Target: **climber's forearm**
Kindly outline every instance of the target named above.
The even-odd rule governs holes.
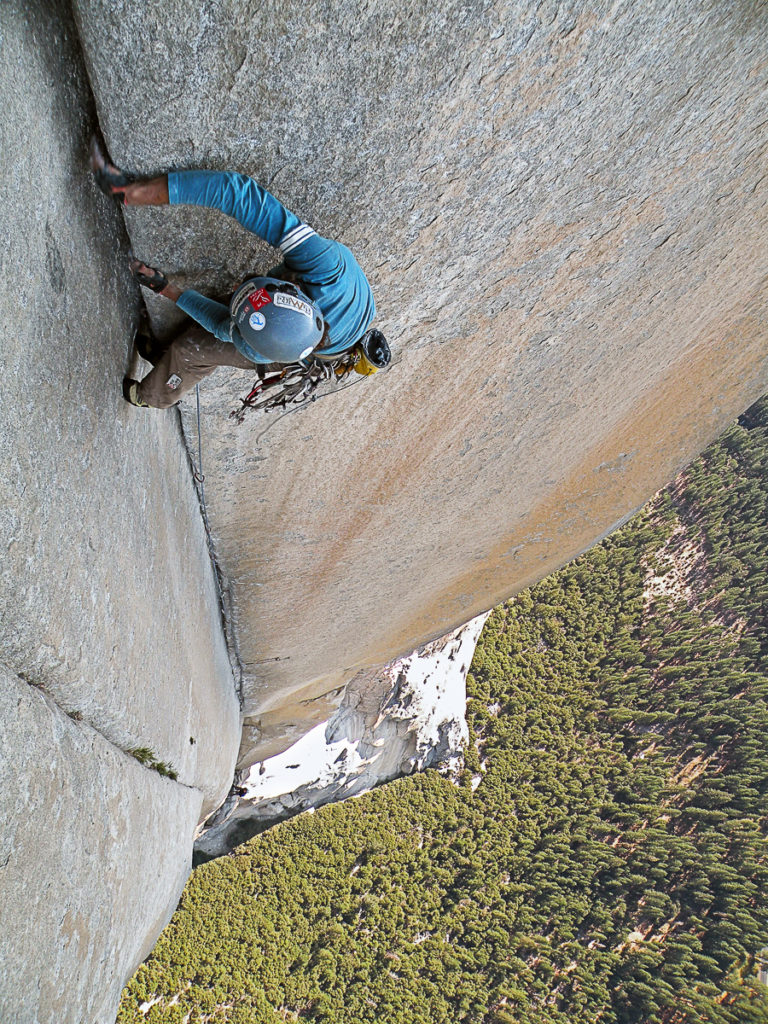
[[[167,205],[169,201],[168,184],[168,175],[164,175],[155,178],[130,184],[123,189],[125,205],[130,206],[157,205]]]
[[[158,293],[174,302],[177,302],[184,292],[173,284],[169,282],[169,284]]]

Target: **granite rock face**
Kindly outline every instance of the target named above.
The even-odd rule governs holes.
[[[487,612],[459,629],[378,670],[363,670],[348,685],[340,708],[328,722],[316,727],[288,750],[238,774],[236,789],[216,815],[217,821],[196,841],[195,852],[199,859],[222,856],[247,839],[296,814],[360,794],[380,784],[430,767],[453,774],[461,765],[468,734],[466,719],[466,677],[482,627],[487,617]]]
[[[87,145],[94,118],[74,28],[62,4],[10,2],[0,10],[0,72],[6,107],[0,120],[3,239],[0,303],[3,313],[3,371],[0,377],[0,515],[3,557],[0,563],[0,659],[16,674],[41,687],[66,711],[76,713],[119,748],[145,747],[177,770],[181,781],[205,793],[205,810],[214,808],[228,790],[239,733],[239,711],[197,497],[177,417],[146,417],[123,402],[119,382],[127,369],[140,298],[127,270],[127,241],[118,209],[95,189],[87,164]]]
[[[375,734],[382,700],[375,669],[449,631],[572,557],[624,519],[768,387],[766,250],[768,6],[756,1],[651,0],[648,4],[481,2],[233,3],[138,0],[7,0],[0,8],[2,247],[3,372],[0,376],[1,795],[6,832],[0,839],[0,1009],[4,1021],[110,1020],[120,984],[153,943],[184,880],[195,826],[228,792],[241,730],[229,656],[243,677],[246,716],[239,763],[245,768],[288,747],[318,723],[356,718]],[[370,277],[395,356],[391,370],[288,417],[251,418],[239,429],[226,416],[251,383],[243,372],[219,372],[202,388],[206,494],[233,627],[231,651],[224,642],[217,591],[178,415],[130,410],[118,396],[140,299],[126,271],[128,249],[209,293],[225,293],[249,271],[269,267],[276,255],[215,213],[182,209],[122,211],[95,190],[86,166],[87,137],[98,122],[116,161],[143,174],[175,167],[233,167],[256,176],[317,229],[350,245]],[[124,753],[140,747],[174,767],[178,783],[162,778]],[[150,308],[159,329],[173,329],[173,311],[153,297]],[[191,450],[196,448],[195,412],[187,400],[180,417]]]
[[[190,867],[195,824],[222,801],[230,787],[240,733],[239,707],[196,493],[178,418],[144,418],[121,400],[120,381],[127,368],[140,297],[126,269],[127,240],[119,210],[95,189],[87,165],[87,146],[95,115],[69,4],[50,0],[9,0],[0,6],[0,133],[2,369],[0,387],[0,818],[0,1018],[4,1024],[89,1024],[113,1019],[120,988],[152,946],[173,908]],[[175,784],[127,754],[138,749],[179,774]]]
[[[0,840],[0,1017],[4,1024],[112,1024],[122,987],[148,952],[174,910],[189,871],[192,839],[201,807],[201,792],[163,778],[107,742],[91,727],[71,719],[39,691],[0,668],[0,817],[4,824]]]
[[[148,0],[74,0],[101,124],[115,160],[140,173],[175,167],[235,168],[256,176],[319,231],[349,244],[370,277],[395,358],[391,370],[274,423],[255,416],[239,429],[226,416],[251,384],[244,371],[219,371],[202,389],[210,512],[219,559],[231,586],[245,679],[246,723],[240,765],[275,754],[334,712],[347,680],[450,630],[565,562],[613,528],[669,479],[768,387],[765,263],[768,6],[753,0],[722,4],[653,0],[648,4],[484,2],[268,3],[255,7]],[[178,209],[129,211],[127,229],[137,253],[211,293],[229,290],[248,270],[268,267],[276,256],[217,213]]]

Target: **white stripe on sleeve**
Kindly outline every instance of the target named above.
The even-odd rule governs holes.
[[[291,251],[315,234],[314,230],[306,224],[301,224],[295,228],[284,236],[280,242],[278,247],[283,253],[287,253]]]

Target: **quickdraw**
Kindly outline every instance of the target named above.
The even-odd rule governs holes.
[[[353,371],[360,358],[359,354],[352,350],[331,361],[321,361],[317,359],[306,360],[300,363],[286,365],[281,371],[259,379],[246,397],[241,400],[241,407],[232,411],[229,416],[241,425],[247,410],[252,409],[266,412],[278,409],[286,409],[289,405],[297,406],[307,402],[313,402],[319,397],[316,392],[321,385],[327,382],[340,383]]]

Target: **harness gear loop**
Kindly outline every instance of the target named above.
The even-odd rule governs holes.
[[[388,366],[391,360],[391,352],[384,336],[379,330],[371,329],[350,349],[339,355],[323,357],[322,351],[315,351],[307,359],[283,366],[279,371],[268,376],[267,371],[275,369],[274,364],[257,368],[258,379],[249,393],[241,402],[241,407],[230,412],[230,417],[240,424],[244,421],[246,409],[269,411],[293,405],[297,406],[320,397],[316,393],[320,385],[329,381],[335,384],[342,382],[353,372],[363,376],[369,376]]]

